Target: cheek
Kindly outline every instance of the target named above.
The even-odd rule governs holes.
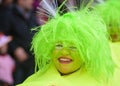
[[[56,68],[59,69],[59,63],[56,57],[53,57],[52,60],[53,63]]]
[[[54,50],[52,54],[52,60],[54,63],[55,65],[57,62],[57,57],[59,52],[55,50]]]
[[[82,66],[80,65],[84,62],[80,59],[80,55],[76,52],[77,53],[71,53],[74,60],[74,66],[78,67],[76,66]]]
[[[80,67],[82,63],[82,61],[78,59],[74,62],[74,64],[76,67]]]
[[[52,54],[53,59],[54,58],[56,58],[62,53],[60,51],[56,50],[54,50]]]

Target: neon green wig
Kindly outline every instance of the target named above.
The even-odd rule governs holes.
[[[82,10],[84,11],[72,12],[70,12],[65,14],[61,16],[57,15],[54,19],[52,19],[45,24],[46,25],[41,26],[41,29],[37,32],[33,38],[32,44],[32,48],[34,52],[35,55],[36,65],[40,70],[43,73],[47,70],[52,61],[52,55],[51,55],[54,48],[56,42],[60,41],[65,42],[71,42],[75,44],[79,52],[80,57],[84,63],[85,64],[85,68],[87,71],[88,72],[95,77],[100,77],[101,75],[102,74],[106,76],[107,78],[113,74],[113,60],[112,62],[110,51],[108,42],[107,37],[107,33],[105,25],[103,24],[101,19],[97,16],[96,16],[94,12],[90,12],[86,10]]]
[[[108,0],[104,3],[100,4],[97,6],[97,10],[100,15],[104,20],[107,26],[109,33],[112,34],[116,33],[119,34],[120,37],[120,0]]]

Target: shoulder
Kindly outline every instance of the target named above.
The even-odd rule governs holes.
[[[38,82],[34,81],[30,81],[32,82],[23,83],[16,86],[45,86],[40,83],[41,82],[36,81]]]

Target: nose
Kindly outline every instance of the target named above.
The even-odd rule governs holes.
[[[65,49],[62,49],[62,55],[69,55],[70,54],[69,50]]]

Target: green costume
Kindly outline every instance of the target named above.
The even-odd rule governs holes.
[[[78,11],[70,12],[69,12],[62,15],[57,14],[54,18],[48,21],[45,25],[41,26],[41,29],[37,32],[33,38],[32,44],[32,48],[35,54],[36,68],[38,68],[38,71],[27,79],[23,84],[17,85],[20,86],[108,86],[112,85],[109,83],[114,72],[114,64],[111,57],[107,31],[102,19],[93,12],[86,9]],[[66,72],[67,70],[72,69],[76,68],[75,71],[71,70],[68,72]],[[58,63],[56,62],[57,60],[54,61],[53,58],[58,58]],[[61,70],[60,68],[69,68],[67,69]],[[76,65],[81,66],[77,68]],[[77,63],[73,62],[75,61],[79,63]]]

